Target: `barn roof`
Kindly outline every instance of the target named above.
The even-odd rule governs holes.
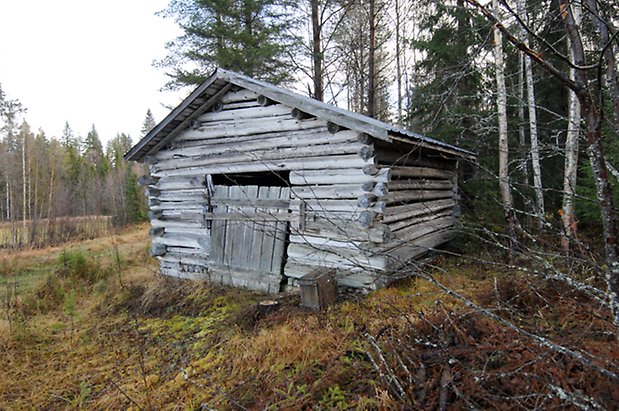
[[[196,119],[214,105],[225,94],[235,85],[247,89],[272,100],[289,106],[349,129],[367,133],[375,138],[389,142],[399,141],[422,146],[447,154],[469,159],[474,159],[476,155],[472,152],[460,148],[453,145],[412,132],[402,128],[310,98],[262,81],[256,80],[241,74],[218,68],[162,121],[125,154],[124,158],[128,160],[141,161],[145,156],[153,154],[159,150],[181,132],[189,126],[190,122]]]

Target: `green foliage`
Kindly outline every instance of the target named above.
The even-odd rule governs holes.
[[[133,170],[128,169],[126,175],[124,188],[126,200],[126,210],[129,223],[134,223],[146,221],[148,214],[147,206],[144,199],[137,181],[137,177]]]
[[[171,88],[201,83],[215,66],[233,70],[274,83],[281,83],[289,78],[289,64],[285,55],[286,47],[292,41],[286,31],[293,25],[287,10],[289,0],[173,0],[161,15],[174,19],[185,33],[167,45],[169,55],[158,64],[171,70],[168,74],[173,80],[167,85]],[[187,62],[192,68],[187,70]]]

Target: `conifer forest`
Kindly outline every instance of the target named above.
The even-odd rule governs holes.
[[[152,64],[168,76],[161,89],[191,92],[219,66],[477,153],[476,161],[460,161],[456,169],[461,220],[454,240],[404,267],[400,281],[367,296],[347,295],[323,312],[300,310],[296,296],[275,297],[281,305],[274,313],[259,310],[265,295],[156,276],[157,262],[148,255],[148,201],[137,179],[148,172],[148,166],[123,160],[123,156],[159,122],[145,106],[141,135],[100,136],[95,125],[89,130],[75,130],[67,122],[61,136],[31,129],[25,103],[0,89],[0,281],[0,408],[143,409],[617,409],[619,392],[619,1],[587,0],[172,0],[157,16],[175,22],[181,30]],[[58,373],[59,358],[69,364],[67,374]],[[81,356],[92,356],[92,368],[82,363]],[[45,385],[31,375],[50,375]],[[70,241],[82,241],[70,250],[62,248]]]

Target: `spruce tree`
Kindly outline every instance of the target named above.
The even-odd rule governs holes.
[[[275,83],[281,83],[290,78],[290,66],[286,61],[286,48],[291,42],[287,31],[293,24],[287,13],[288,0],[172,0],[167,9],[160,14],[174,19],[185,33],[167,44],[168,56],[156,64],[167,69],[171,80],[167,85],[170,89],[202,83],[215,66],[243,73],[249,76]]]

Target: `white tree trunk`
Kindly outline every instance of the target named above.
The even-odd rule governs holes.
[[[524,57],[524,65],[527,88],[527,95],[529,122],[531,149],[531,157],[533,176],[533,180],[536,202],[535,213],[537,216],[540,228],[545,224],[545,211],[540,162],[536,112],[536,103],[533,79],[532,67],[530,58]],[[526,0],[518,0],[517,7],[517,12],[523,22],[527,25],[526,4]],[[528,33],[523,27],[521,34],[523,43],[528,46]]]
[[[494,30],[494,47],[497,89],[497,104],[498,116],[499,138],[499,185],[504,209],[510,233],[513,233],[515,226],[515,217],[513,207],[513,199],[510,187],[508,163],[509,165],[509,148],[507,130],[507,112],[506,105],[507,101],[504,70],[504,59],[502,43],[502,35],[499,29],[495,25]],[[493,0],[494,12],[498,19],[498,0]]]
[[[568,125],[565,148],[565,156],[562,211],[563,237],[562,242],[562,246],[566,254],[570,252],[571,244],[577,236],[577,229],[574,205],[574,199],[577,180],[577,173],[581,112],[579,100],[573,91],[569,89],[568,114]],[[572,6],[576,24],[580,26],[581,14],[581,8],[580,3],[575,2]],[[575,61],[572,45],[568,36],[568,50],[571,62]],[[569,73],[570,79],[575,80],[575,69],[571,68]]]

